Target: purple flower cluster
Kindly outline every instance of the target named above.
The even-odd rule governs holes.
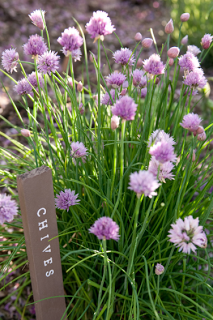
[[[90,19],[89,23],[87,23],[85,27],[87,32],[91,35],[91,38],[96,40],[97,39],[106,35],[110,34],[115,31],[115,29],[111,22],[110,18],[109,18],[107,13],[103,11],[96,11],[98,12],[93,12],[93,16]]]
[[[156,54],[153,54],[149,57],[150,58],[143,61],[143,67],[146,72],[154,76],[155,75],[163,74],[165,70],[165,66],[161,60],[160,55]]]
[[[191,132],[196,132],[198,129],[202,120],[198,115],[193,113],[190,113],[188,114],[183,117],[183,119],[182,123],[179,124],[184,128],[187,129]]]
[[[63,48],[63,53],[67,56],[71,54],[72,54],[75,60],[79,60],[77,59],[76,58],[76,54],[79,58],[80,55],[79,50],[80,47],[83,43],[83,39],[79,34],[78,30],[74,27],[69,27],[69,28],[64,30],[64,31],[61,35],[57,40],[62,46]],[[78,53],[75,51],[78,50]]]
[[[116,72],[113,73],[106,77],[106,79],[107,85],[111,85],[115,88],[117,88],[122,85],[123,85],[126,79],[126,76],[124,74]]]
[[[17,72],[17,63],[19,59],[19,55],[17,51],[16,53],[16,49],[6,49],[2,54],[2,64],[4,69],[8,72],[10,71],[12,73],[13,71]]]
[[[103,239],[108,240],[112,239],[118,241],[120,236],[119,233],[119,227],[116,222],[114,222],[111,218],[107,217],[102,217],[95,221],[95,223],[91,227],[89,230],[90,233],[92,233],[98,237],[98,239],[102,240]]]
[[[183,83],[193,88],[194,89],[200,88],[204,88],[207,82],[206,78],[205,78],[203,70],[200,68],[195,68],[185,76]]]
[[[132,190],[137,193],[138,198],[139,197],[143,194],[148,197],[151,198],[157,194],[155,191],[160,185],[157,180],[152,173],[148,171],[140,170],[139,172],[135,172],[130,175],[130,180],[128,189]]]
[[[126,48],[121,48],[121,50],[117,50],[113,55],[113,59],[116,61],[114,62],[122,65],[127,65],[132,66],[134,64],[135,60],[134,55],[130,49]]]
[[[193,45],[189,45],[188,47],[187,45],[187,52],[189,52],[193,54],[195,56],[197,56],[201,51],[197,46]]]
[[[165,183],[166,182],[165,179],[167,179],[172,180],[174,176],[171,171],[173,170],[174,166],[172,162],[169,162],[161,163],[154,158],[156,157],[151,157],[151,159],[149,163],[148,171],[151,172],[157,179],[157,175],[159,180],[160,181]]]
[[[147,84],[147,77],[145,76],[145,72],[143,70],[135,69],[133,72],[133,85],[136,87],[142,88],[146,86]]]
[[[151,147],[149,151],[150,154],[158,161],[162,164],[168,162],[174,162],[177,160],[176,156],[174,152],[174,148],[169,142],[165,141],[160,141],[162,142],[158,142]]]
[[[112,98],[112,101],[108,93],[107,91],[102,98],[101,103],[104,105],[111,105],[111,107],[114,103],[115,95],[115,91],[116,90],[112,89],[110,90],[110,94]]]
[[[212,34],[205,34],[202,39],[201,41],[201,45],[203,49],[207,49],[209,48],[213,38],[213,36],[210,35]]]
[[[59,67],[59,61],[60,57],[58,56],[56,52],[52,51],[48,51],[44,53],[45,54],[39,56],[38,59],[38,70],[45,74],[51,74],[51,72],[55,73],[55,72]]]
[[[186,54],[185,54],[179,58],[179,64],[182,70],[187,71],[193,71],[193,69],[201,67],[200,66],[200,64],[197,58],[194,54],[190,52],[186,52]]]
[[[38,88],[38,84],[36,74],[36,72],[32,72],[28,77],[29,78],[27,78],[31,85],[37,90]],[[38,72],[38,77],[39,85],[42,89],[44,84],[44,83],[42,75],[39,73]],[[31,89],[32,91],[32,88]]]
[[[33,24],[39,28],[41,30],[43,30],[45,28],[43,20],[45,13],[45,11],[41,10],[36,10],[32,12],[29,16]]]
[[[113,115],[119,116],[120,117],[124,120],[134,120],[135,115],[136,113],[137,105],[131,97],[127,96],[123,96],[123,97],[119,99],[111,109]]]
[[[69,207],[77,204],[81,200],[77,199],[78,195],[79,194],[75,194],[75,191],[71,191],[70,189],[65,189],[65,192],[61,191],[60,194],[56,195],[55,204],[58,209],[67,210],[67,212],[69,211]]]
[[[158,129],[156,130],[150,135],[148,143],[148,147],[150,147],[152,145],[162,141],[166,141],[170,143],[172,145],[176,144],[172,136],[171,138],[170,135],[166,133],[163,130],[159,129]]]
[[[74,159],[73,160],[74,163],[76,164],[76,163],[75,159],[77,158],[81,158],[84,163],[86,160],[87,153],[87,149],[83,143],[78,141],[76,142],[72,142],[71,145],[71,155]]]
[[[32,88],[30,84],[29,83],[26,78],[21,79],[23,80],[18,81],[17,85],[14,86],[14,90],[20,95],[29,94],[32,92]]]
[[[203,226],[199,226],[199,218],[194,219],[191,215],[189,216],[184,218],[184,220],[183,221],[180,217],[176,222],[176,223],[171,225],[172,228],[169,231],[170,234],[167,236],[171,239],[169,241],[173,243],[178,247],[179,247],[179,251],[182,251],[189,254],[191,250],[195,253],[196,249],[195,245],[196,245],[202,248],[206,248],[207,246],[207,239],[206,235],[203,231]]]
[[[0,194],[0,225],[4,224],[6,222],[11,222],[14,218],[14,216],[18,214],[18,208],[15,200],[12,200],[10,195],[2,194]]]
[[[42,37],[36,34],[37,35],[33,35],[29,38],[27,43],[23,45],[24,51],[24,53],[28,55],[32,55],[33,59],[34,58],[39,55],[41,55],[45,52],[47,51],[47,47],[45,43],[44,42]]]

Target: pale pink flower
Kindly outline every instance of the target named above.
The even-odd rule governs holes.
[[[180,16],[180,20],[183,22],[185,22],[189,20],[190,16],[190,14],[188,13],[184,13]]]
[[[155,274],[157,275],[161,275],[164,271],[164,266],[158,263],[157,263],[155,267]]]
[[[173,59],[177,57],[179,55],[180,49],[177,47],[171,47],[167,52],[168,57]]]
[[[165,29],[165,33],[170,34],[174,31],[174,28],[173,21],[171,18],[167,24],[166,23]]]
[[[183,39],[182,37],[181,44],[183,45],[187,45],[188,41],[188,35],[186,35]]]
[[[197,56],[201,51],[197,46],[193,45],[189,45],[188,47],[187,45],[187,52],[191,52],[194,56]]]

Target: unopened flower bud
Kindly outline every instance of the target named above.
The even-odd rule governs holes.
[[[140,41],[142,40],[142,36],[141,33],[137,32],[139,33],[136,33],[134,39],[139,42]]]
[[[79,82],[78,82],[77,86],[77,90],[78,92],[82,92],[83,88],[83,85],[81,81]]]
[[[27,129],[23,129],[22,128],[21,133],[24,137],[30,137],[31,134],[29,130]]]
[[[85,111],[85,109],[82,103],[80,103],[79,108],[80,114],[83,115]]]
[[[167,52],[168,57],[173,59],[177,57],[179,55],[180,49],[177,47],[171,47]]]
[[[73,83],[72,78],[68,78],[68,82],[71,87],[73,87]]]
[[[164,266],[158,263],[157,264],[155,267],[155,274],[157,275],[161,275],[164,271]]]
[[[160,81],[161,80],[157,77],[155,80],[155,84],[157,85]]]
[[[193,151],[192,158],[192,162],[194,162],[196,158],[196,154],[194,149]],[[189,159],[190,155],[189,156],[188,154],[187,159]]]
[[[139,68],[143,66],[143,61],[140,57],[137,62],[137,66],[136,64],[137,68]]]
[[[187,45],[188,41],[188,35],[186,35],[181,41],[182,46],[183,45]]]
[[[114,130],[118,128],[120,119],[119,118],[118,116],[114,115],[113,115],[111,119],[111,129]]]
[[[205,34],[201,40],[201,45],[203,49],[207,49],[209,48],[213,38],[213,36],[210,35],[212,34]]]
[[[171,57],[169,60],[169,66],[172,66],[174,63],[174,61]]]
[[[93,99],[94,99],[97,104],[98,102],[98,95],[93,95]]]
[[[165,29],[165,33],[170,34],[174,31],[173,21],[171,18],[167,24],[166,23]]]
[[[93,64],[95,58],[96,61],[96,57],[95,54],[91,53],[90,54],[89,58],[90,62],[92,62]]]
[[[200,141],[205,141],[206,139],[206,134],[204,130],[202,133],[197,135],[197,139]]]
[[[147,94],[147,88],[146,87],[142,89],[141,90],[141,98],[145,98]]]
[[[127,88],[126,88],[122,90],[120,94],[122,96],[124,96],[126,94],[127,90]]]
[[[142,46],[145,48],[150,48],[152,46],[153,40],[150,38],[145,38],[142,42]]]
[[[205,131],[203,127],[201,126],[200,125],[196,131],[196,134],[200,134],[204,132]]]
[[[189,20],[190,16],[190,14],[188,13],[184,13],[180,16],[180,20],[183,22],[185,22]]]

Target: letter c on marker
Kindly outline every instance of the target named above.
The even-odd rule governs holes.
[[[40,208],[37,212],[37,216],[40,217],[40,211],[43,210],[43,215],[47,214],[46,213],[46,209],[44,208]]]

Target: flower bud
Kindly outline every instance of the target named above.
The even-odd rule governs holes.
[[[196,131],[196,134],[200,134],[204,132],[205,131],[203,127],[201,126],[200,125]]]
[[[177,57],[179,55],[180,49],[177,47],[171,47],[167,52],[168,57],[173,59]]]
[[[167,24],[166,23],[165,29],[165,33],[170,34],[174,31],[173,21],[171,18]]]
[[[124,96],[126,94],[127,90],[127,88],[126,88],[122,90],[120,94],[122,96]]]
[[[137,66],[136,64],[137,68],[139,68],[143,66],[143,62],[141,58],[139,58],[137,62]]]
[[[206,139],[206,134],[204,130],[202,133],[197,135],[197,139],[200,141],[205,141]]]
[[[137,32],[139,33],[136,33],[134,39],[139,42],[140,41],[142,40],[142,36],[141,33]]]
[[[189,20],[190,16],[190,14],[188,13],[184,13],[180,16],[180,20],[183,22],[185,22]]]
[[[82,103],[80,103],[79,108],[80,114],[83,115],[85,111],[85,109]]]
[[[158,263],[157,264],[155,267],[155,274],[157,275],[161,275],[164,271],[164,266]]]
[[[68,80],[69,85],[73,88],[73,85],[72,78],[69,77]]]
[[[92,62],[93,64],[95,58],[96,61],[96,57],[95,54],[91,53],[90,54],[89,58],[90,62]]]
[[[169,61],[169,66],[172,66],[174,64],[174,60],[170,58]]]
[[[181,44],[183,45],[187,45],[188,41],[188,35],[186,35],[183,39],[182,37]]]
[[[160,81],[161,80],[157,77],[155,80],[155,84],[157,85]]]
[[[78,82],[77,86],[77,90],[78,92],[82,92],[83,88],[83,85],[81,81],[79,82]]]
[[[118,116],[114,115],[113,115],[111,119],[111,129],[114,130],[118,128],[120,119],[119,118]]]
[[[142,89],[141,90],[141,98],[145,98],[147,94],[147,88],[146,87]]]
[[[150,38],[145,38],[142,42],[142,46],[145,48],[150,48],[152,46],[153,40]]]
[[[192,162],[194,162],[196,158],[196,152],[195,151],[197,150],[193,150],[192,158]],[[190,155],[189,156],[188,154],[187,159],[189,159]]]
[[[212,41],[213,36],[212,36],[209,34],[205,34],[203,38],[201,40],[201,45],[203,49],[207,49],[209,48]]]
[[[21,133],[24,137],[30,137],[31,134],[29,130],[27,129],[23,129],[22,128]]]

